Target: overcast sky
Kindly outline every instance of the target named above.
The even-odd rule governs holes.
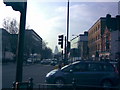
[[[28,0],[27,11],[26,23],[30,25],[30,29],[32,29],[36,32],[42,37],[45,42],[48,42],[48,47],[52,48],[54,52],[54,49],[57,44],[58,46],[58,35],[62,34],[66,35],[66,24],[67,18],[66,20],[67,14],[67,2],[62,0],[57,0],[54,2],[55,0],[52,0],[51,2],[47,0],[41,1],[43,0]],[[82,2],[79,0],[70,0],[70,25],[69,40],[73,38],[72,35],[77,35],[81,33],[84,33],[84,31],[88,31],[91,26],[101,17],[105,17],[108,13],[112,15],[113,17],[117,15],[118,13],[118,1],[120,0],[109,0],[105,2],[101,0],[92,0],[83,0],[83,2]],[[21,14],[17,11],[12,10],[12,8],[4,5],[2,1],[0,0],[0,12],[3,12],[1,13],[0,14],[0,28],[2,28],[2,23],[4,18],[8,17],[15,18],[19,21],[20,15]],[[62,1],[64,2],[59,2]]]

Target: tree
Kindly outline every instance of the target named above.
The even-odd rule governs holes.
[[[9,17],[5,18],[4,17],[3,24],[3,28],[7,30],[10,34],[18,34],[19,30],[18,27],[18,23],[16,19],[14,18],[10,19],[12,18]]]
[[[47,46],[48,42],[44,41],[42,41],[42,47],[44,50]]]
[[[42,59],[45,59],[52,58],[52,50],[48,47],[46,47],[42,49],[42,54],[41,52],[42,56]]]

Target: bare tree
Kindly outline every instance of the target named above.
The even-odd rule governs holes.
[[[18,27],[18,23],[16,19],[14,18],[10,19],[12,18],[8,17],[6,18],[4,18],[3,23],[3,28],[7,30],[9,33],[14,34],[18,34],[19,30]]]
[[[42,47],[44,50],[47,46],[48,42],[44,41],[42,41]]]

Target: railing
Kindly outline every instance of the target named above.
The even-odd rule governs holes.
[[[40,84],[38,85],[39,89],[37,90],[120,90],[120,87],[107,87],[97,86],[93,86],[89,85],[91,86],[86,85],[82,85],[70,84]]]
[[[12,90],[120,90],[120,86],[113,87],[107,86],[106,87],[98,86],[92,85],[94,86],[90,85],[79,85],[74,82],[71,83],[73,84],[40,84],[42,83],[35,84],[33,83],[33,79],[31,77],[28,81],[22,82],[17,82],[13,83],[13,87]],[[1,89],[4,90],[10,90],[8,89]],[[37,86],[38,87],[34,87],[34,85]]]
[[[12,86],[13,89],[11,90],[33,90],[33,79],[31,77],[28,81],[20,82],[14,82],[13,84],[13,88]]]

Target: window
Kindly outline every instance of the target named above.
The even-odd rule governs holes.
[[[89,64],[88,66],[88,70],[94,72],[98,71],[102,71],[102,66],[99,64]]]
[[[83,72],[87,71],[87,64],[85,63],[82,63],[74,65],[74,72]]]
[[[104,71],[114,71],[114,67],[113,69],[112,65],[106,64],[103,66]]]

